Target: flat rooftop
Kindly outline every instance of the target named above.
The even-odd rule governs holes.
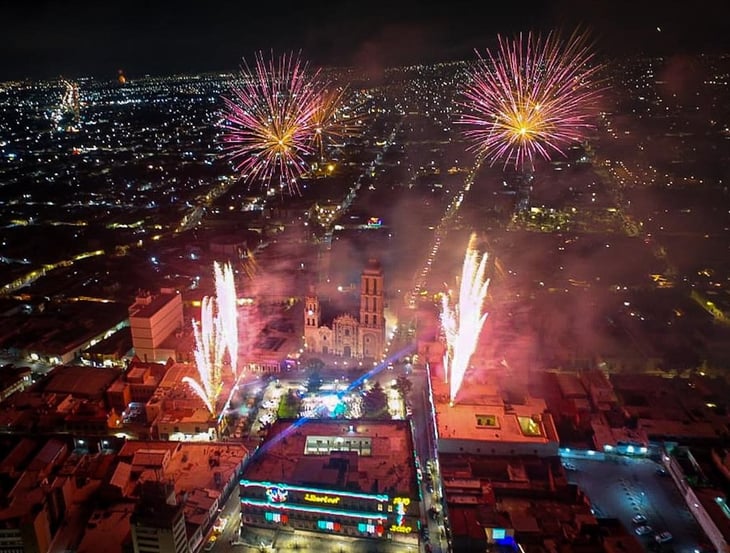
[[[83,536],[77,548],[77,553],[95,553],[102,550],[108,553],[123,553],[125,542],[131,541],[130,517],[134,510],[134,503],[119,503],[107,508],[93,511],[83,531]]]
[[[100,398],[109,387],[120,374],[118,370],[109,368],[98,368],[82,366],[57,366],[50,373],[48,379],[44,384],[42,391],[48,393],[69,394],[75,397],[86,398]]]
[[[206,443],[151,441],[141,441],[127,440],[118,455],[120,465],[127,468],[118,468],[115,481],[123,490],[128,487],[124,484],[138,483],[149,480],[158,481],[174,480],[175,494],[180,494],[197,489],[205,489],[216,490],[220,489],[215,474],[219,474],[220,482],[225,483],[235,476],[248,453],[245,447],[239,444],[214,442]],[[132,472],[138,476],[130,478]]]
[[[432,376],[431,383],[433,392],[439,439],[466,440],[523,443],[546,443],[558,440],[557,432],[544,400],[530,396],[526,386],[513,385],[510,390],[503,386],[503,374],[495,370],[490,372],[486,377],[482,374],[479,380],[472,379],[459,391],[455,404],[450,406],[448,384],[441,378]]]
[[[322,420],[305,419],[289,420],[283,419],[275,422],[265,440],[244,471],[244,478],[249,480],[275,482],[345,491],[377,494],[408,495],[417,487],[414,458],[414,450],[408,421]]]
[[[129,314],[130,318],[150,318],[158,311],[180,294],[174,293],[159,293],[161,294],[154,295],[149,303],[136,302],[129,309]]]

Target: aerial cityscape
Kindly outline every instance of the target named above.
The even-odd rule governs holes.
[[[587,6],[567,0],[492,8],[489,18],[464,2],[235,5],[222,2],[100,5],[81,0],[62,6],[40,1],[7,7],[0,31],[0,433],[0,553],[231,553],[309,551],[320,553],[619,552],[730,553],[730,52],[723,43],[730,5],[702,0],[693,10],[654,2]]]

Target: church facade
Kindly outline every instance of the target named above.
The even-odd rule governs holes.
[[[385,345],[385,329],[383,275],[381,266],[377,260],[371,259],[361,275],[359,318],[349,313],[340,314],[334,318],[329,326],[322,324],[322,315],[319,299],[314,295],[305,297],[304,316],[304,330],[305,348],[307,352],[341,356],[347,358],[380,360],[383,356]]]

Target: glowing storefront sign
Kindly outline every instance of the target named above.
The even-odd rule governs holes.
[[[283,503],[287,501],[288,497],[288,491],[279,487],[267,487],[266,490],[266,496],[269,501],[273,503]]]
[[[304,496],[304,500],[308,502],[324,504],[336,505],[340,503],[341,498],[337,496],[320,495],[312,493],[306,493]]]
[[[333,509],[318,505],[309,505],[289,503],[285,504],[258,500],[251,498],[241,498],[241,504],[244,505],[267,508],[285,509],[288,511],[295,511],[323,515],[321,514],[343,517],[361,519],[381,519],[384,514],[380,513],[363,511],[350,511],[342,509]]]
[[[393,498],[393,504],[406,506],[410,505],[411,501],[411,499],[406,497],[397,497]]]
[[[396,514],[397,512],[396,521],[396,525],[400,527],[404,525],[406,512],[406,507],[404,503],[396,503]]]
[[[275,488],[284,491],[292,491],[297,492],[321,494],[323,490],[314,488],[263,481],[255,481],[244,479],[240,479],[239,484],[245,487],[262,487],[266,489]],[[341,491],[335,491],[339,496],[365,500],[370,500],[382,502],[388,502],[390,499],[388,495],[382,494],[369,494]]]
[[[407,526],[391,525],[390,530],[390,532],[397,533],[410,533],[412,532],[412,528],[411,526]]]

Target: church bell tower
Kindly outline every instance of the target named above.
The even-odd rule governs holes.
[[[376,259],[370,259],[361,276],[360,315],[361,352],[363,357],[378,361],[383,357],[385,342],[384,297],[382,267]]]

